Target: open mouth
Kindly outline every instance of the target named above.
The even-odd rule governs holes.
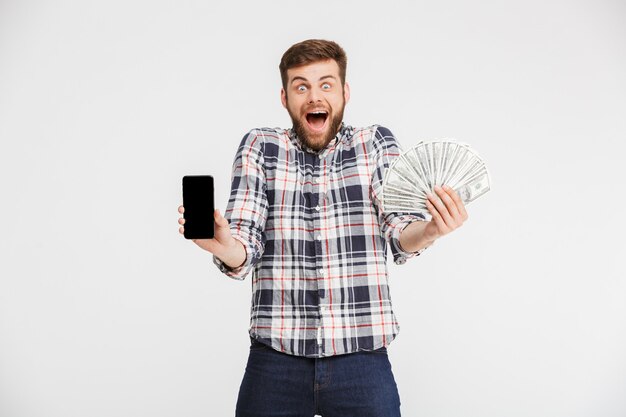
[[[326,122],[328,118],[328,113],[323,110],[320,110],[307,113],[306,116],[307,123],[312,131],[322,131],[326,126]]]

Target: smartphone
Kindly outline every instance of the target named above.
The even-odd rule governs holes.
[[[213,177],[209,175],[197,175],[193,176],[184,176],[182,181],[183,189],[183,201],[184,211],[183,216],[185,220],[184,227],[184,237],[187,239],[206,239],[214,237],[214,186]]]

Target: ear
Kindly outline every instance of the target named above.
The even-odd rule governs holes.
[[[281,88],[281,102],[283,107],[286,108],[287,108],[287,101],[286,94],[284,88]]]
[[[346,81],[344,84],[344,96],[345,102],[346,104],[349,100],[350,98],[350,88],[348,83]]]

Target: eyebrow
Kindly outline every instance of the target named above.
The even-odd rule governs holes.
[[[291,84],[298,80],[301,80],[308,83],[309,81],[305,78],[301,76],[296,76],[291,80]],[[324,76],[320,77],[318,81],[322,81],[322,80],[330,78],[335,80],[336,82],[336,77],[332,75],[326,75]]]

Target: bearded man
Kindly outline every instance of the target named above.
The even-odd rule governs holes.
[[[367,417],[400,416],[400,400],[386,349],[400,331],[391,304],[386,263],[388,245],[396,265],[418,255],[437,239],[457,228],[467,219],[467,212],[458,195],[448,187],[437,187],[427,203],[431,218],[411,213],[383,212],[381,201],[384,172],[401,152],[398,142],[388,129],[379,125],[356,128],[342,122],[344,109],[350,98],[350,89],[346,79],[347,58],[343,49],[335,42],[311,39],[295,44],[285,52],[279,66],[282,81],[281,102],[290,115],[293,125],[290,129],[266,128],[253,129],[243,137],[235,156],[230,196],[224,216],[215,210],[215,234],[213,239],[196,239],[194,243],[213,254],[213,261],[223,273],[232,278],[242,280],[252,271],[252,297],[249,333],[251,342],[247,365],[239,392],[235,415],[242,417],[263,417],[280,416]]]

